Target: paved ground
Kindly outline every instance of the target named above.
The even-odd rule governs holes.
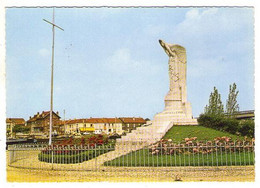
[[[16,153],[23,158],[11,164],[17,167],[11,167],[7,165],[7,181],[10,182],[174,182],[179,180],[184,181],[254,181],[255,175],[254,166],[249,166],[241,167],[237,166],[225,167],[109,167],[99,166],[96,170],[95,160],[90,161],[77,164],[66,164],[62,165],[58,164],[51,165],[44,162],[39,162],[37,155],[39,151],[27,151],[20,153]],[[7,159],[9,158],[7,151],[6,155]],[[28,167],[26,168],[16,168],[18,167]],[[78,171],[70,171],[73,169]],[[52,166],[54,170],[51,170]],[[39,168],[42,170],[37,170]]]
[[[174,182],[180,180],[185,182],[194,181],[250,181],[254,181],[255,175],[253,166],[249,166],[244,168],[234,167],[218,167],[220,168],[213,167],[201,168],[197,167],[191,168],[159,168],[153,169],[130,167],[132,168],[108,168],[103,171],[101,170],[96,172],[94,171],[61,171],[41,170],[19,169],[20,168],[7,167],[7,181],[10,182]]]

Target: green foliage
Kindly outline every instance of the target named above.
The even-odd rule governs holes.
[[[224,130],[224,131],[228,132],[232,134],[236,134],[238,132],[239,126],[239,120],[237,120],[233,118],[223,118],[222,121],[221,120]]]
[[[228,98],[226,104],[226,115],[224,115],[223,109],[223,105],[221,101],[220,95],[217,90],[214,86],[214,91],[210,94],[209,105],[206,105],[205,109],[205,113],[200,115],[198,119],[199,126],[200,125],[205,127],[209,127],[217,130],[224,131],[228,132],[232,134],[238,134],[244,136],[254,137],[254,122],[250,121],[239,122],[239,120],[235,119],[233,115],[237,112],[239,111],[239,106],[237,103],[237,98],[239,91],[236,91],[237,87],[235,83],[232,83],[234,84],[229,86],[229,93]]]
[[[210,104],[206,105],[205,110],[205,114],[212,115],[218,115],[220,116],[224,114],[224,107],[222,103],[220,94],[219,94],[217,89],[215,88],[217,87],[214,87],[214,91],[210,93],[209,103]]]
[[[254,135],[255,125],[254,120],[242,120],[240,123],[239,127],[239,131],[243,137],[244,136],[254,137]]]
[[[18,133],[18,132],[22,133],[26,133],[30,131],[30,129],[31,128],[20,125],[15,125],[13,128],[13,132]]]
[[[235,119],[222,117],[214,115],[202,114],[201,114],[198,119],[198,121],[199,125],[212,128],[217,130],[229,132],[229,133],[234,134],[236,133],[238,129],[239,121]]]
[[[52,157],[53,159],[53,163],[67,164],[80,163],[86,160],[89,160],[93,158],[94,156],[94,150],[90,150],[90,151],[79,152],[75,152],[75,154],[61,154],[57,155],[50,153],[52,152],[46,153],[41,152],[38,156],[39,161],[47,162],[48,163],[52,163]]]
[[[229,93],[228,98],[226,104],[226,114],[231,117],[237,112],[239,111],[239,105],[237,103],[237,96],[239,92],[240,91],[236,91],[236,85],[234,82],[232,86],[231,84],[229,87]]]
[[[240,121],[236,119],[229,117],[223,117],[211,115],[203,114],[201,114],[198,119],[199,126],[200,125],[205,127],[209,127],[217,130],[224,131],[228,132],[232,134],[238,134],[243,136],[247,136],[253,138],[254,136],[254,121],[252,120],[248,120]]]
[[[103,146],[91,147],[89,144],[89,147],[71,146],[73,147],[58,147],[58,146],[51,148],[53,147],[46,148],[39,153],[38,156],[38,160],[41,161],[49,163],[69,164],[74,163],[79,163],[90,160],[100,155],[110,151],[114,150],[114,146],[113,145],[109,145],[105,146],[106,150]]]

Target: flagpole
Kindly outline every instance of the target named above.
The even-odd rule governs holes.
[[[52,22],[50,22],[44,19],[43,20],[48,23],[52,25],[52,53],[51,70],[51,91],[50,108],[50,114],[49,131],[49,145],[53,144],[52,143],[52,131],[53,121],[52,117],[53,111],[53,80],[54,64],[54,49],[55,41],[54,43],[55,39],[55,27],[56,27],[64,31],[62,28],[56,25],[55,24],[55,11],[53,7],[53,15]]]

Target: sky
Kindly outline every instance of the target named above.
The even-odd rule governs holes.
[[[59,111],[62,118],[64,109],[66,113],[66,119],[97,117],[140,117],[153,119],[153,115],[164,110],[164,98],[169,89],[168,66],[168,58],[157,40],[161,39],[168,43],[181,45],[186,48],[187,58],[187,90],[188,100],[192,106],[193,117],[197,117],[204,111],[204,107],[208,104],[209,96],[215,85],[221,95],[222,102],[226,104],[230,84],[236,83],[239,93],[237,98],[240,110],[254,110],[254,12],[253,8],[177,8],[55,8],[55,23],[65,30],[55,29],[54,89],[54,111]],[[20,117],[27,120],[38,112],[50,110],[51,47],[52,43],[52,28],[43,19],[52,20],[52,8],[6,8],[6,117]]]

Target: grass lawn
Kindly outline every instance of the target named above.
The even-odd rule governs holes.
[[[217,137],[227,136],[232,138],[232,140],[238,139],[243,141],[244,137],[235,135],[225,132],[220,131],[205,127],[201,126],[194,126],[190,125],[192,126],[174,126],[168,131],[164,137],[164,138],[171,139],[176,142],[183,141],[184,141],[184,138],[197,137],[197,140],[212,140]]]
[[[202,153],[192,154],[166,155],[159,154],[155,155],[151,155],[147,149],[142,149],[135,152],[132,152],[128,154],[115,159],[104,163],[105,166],[117,166],[132,167],[136,166],[138,167],[142,166],[159,167],[164,166],[162,167],[179,166],[226,166],[247,165],[254,165],[254,153],[245,151],[229,153],[222,152],[207,154],[200,154]]]
[[[164,154],[153,155],[149,152],[147,148],[145,148],[138,151],[132,152],[128,154],[115,159],[111,161],[106,162],[105,165],[112,166],[175,166],[219,166],[242,165],[254,165],[254,153],[246,151],[236,152],[230,153],[220,152],[208,154],[182,154],[162,155]],[[219,131],[209,128],[201,126],[173,126],[166,134],[163,138],[171,139],[175,142],[179,142],[184,141],[184,138],[198,137],[197,138],[198,141],[210,140],[214,140],[214,138],[219,137],[226,136],[232,138],[232,140],[243,140],[245,137],[235,135],[225,132]]]

